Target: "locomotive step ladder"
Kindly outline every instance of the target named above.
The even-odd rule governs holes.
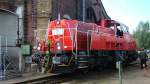
[[[78,69],[87,68],[89,67],[87,66],[81,66],[83,67],[79,66]]]
[[[77,61],[80,63],[88,63],[88,61]]]
[[[64,67],[69,67],[71,65],[62,64],[57,66]]]
[[[89,63],[88,59],[88,55],[78,55],[78,67],[79,69],[84,68],[88,68],[89,66],[88,65]]]
[[[79,69],[84,68],[88,68],[89,66],[89,59],[90,49],[90,45],[89,40],[90,42],[89,38],[91,38],[90,35],[91,31],[88,31],[87,34],[87,48],[86,52],[81,52],[77,55],[78,57],[78,67]]]

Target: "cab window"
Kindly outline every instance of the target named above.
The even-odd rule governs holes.
[[[129,29],[126,25],[122,24],[121,27],[124,33],[125,32],[129,32]]]

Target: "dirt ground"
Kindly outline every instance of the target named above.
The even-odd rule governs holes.
[[[84,74],[81,75],[81,74],[76,75],[76,73],[73,77],[72,79],[71,77],[71,81],[64,83],[62,84],[119,84],[119,80],[118,71],[116,70],[109,70],[111,69],[99,72],[98,71],[94,72],[90,72],[86,74],[82,75]],[[146,76],[143,74],[145,73],[144,70],[140,69],[140,65],[139,62],[138,62],[127,67],[123,69],[123,83],[121,84],[150,84],[150,59],[148,62],[148,68]]]

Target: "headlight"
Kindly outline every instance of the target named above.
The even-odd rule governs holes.
[[[60,28],[56,28],[52,30],[52,35],[63,35],[64,33],[64,29]]]
[[[62,48],[59,46],[56,48],[59,50]]]
[[[57,41],[56,46],[59,51],[61,49],[61,45],[60,42],[58,42]]]

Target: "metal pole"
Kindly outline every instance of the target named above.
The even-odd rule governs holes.
[[[78,48],[77,37],[77,27],[76,29],[76,33],[75,37],[76,41],[76,58],[75,56],[76,62],[78,58],[77,54],[78,56],[78,50],[77,46]]]
[[[83,23],[85,20],[85,0],[83,0]]]
[[[20,21],[20,18],[18,18],[18,25],[17,36],[17,47],[19,44],[19,37],[20,29],[19,31],[20,26],[19,28],[20,23],[19,19]]]
[[[6,68],[6,61],[7,49],[7,37],[4,37],[5,41],[5,50],[3,58],[3,65],[4,69],[3,67],[4,71],[4,79],[5,81],[6,71],[7,71]]]
[[[119,64],[118,63],[119,67],[119,84],[122,84],[122,64],[121,66],[122,62],[121,61],[118,62]]]
[[[2,59],[1,58],[2,58],[1,45],[1,37],[0,35],[0,80],[2,80]]]

